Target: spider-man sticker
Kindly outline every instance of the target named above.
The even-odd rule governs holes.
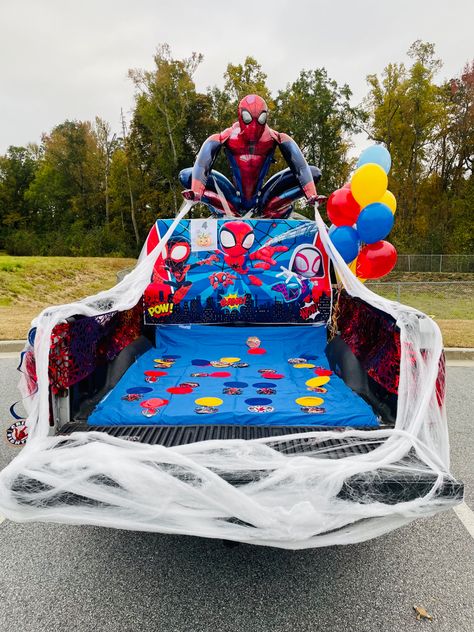
[[[8,442],[12,445],[16,447],[23,447],[26,443],[27,438],[28,434],[25,420],[18,420],[9,426],[6,431],[6,438]]]
[[[145,291],[145,320],[146,324],[199,322],[208,323],[231,322],[235,321],[260,323],[283,322],[328,322],[330,309],[330,284],[328,270],[328,258],[323,249],[314,223],[291,220],[225,220],[206,220],[214,225],[217,240],[209,250],[203,249],[201,239],[199,251],[194,248],[194,235],[199,234],[193,225],[194,220],[183,220],[167,243],[165,249],[156,262],[151,283]],[[151,251],[168,229],[171,220],[158,220],[150,232],[147,241],[147,250]]]

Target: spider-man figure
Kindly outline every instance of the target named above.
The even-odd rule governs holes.
[[[281,267],[282,271],[275,276],[280,277],[284,277],[285,283],[278,283],[272,286],[272,290],[282,294],[286,302],[291,302],[297,300],[312,301],[317,303],[324,290],[319,285],[319,281],[324,282],[325,276],[324,266],[321,251],[315,246],[308,244],[303,244],[294,249],[288,269]]]
[[[214,261],[219,261],[219,254],[223,257],[224,264],[240,275],[247,275],[251,284],[260,286],[263,282],[253,275],[247,273],[253,269],[261,269],[268,270],[272,265],[276,265],[276,261],[273,257],[275,253],[288,251],[288,247],[284,246],[278,246],[264,245],[260,248],[252,252],[250,252],[255,240],[255,235],[251,226],[245,222],[241,221],[229,221],[224,224],[221,229],[219,234],[221,249],[202,262],[208,264]]]
[[[168,241],[165,248],[162,261],[158,261],[153,276],[153,282],[160,281],[164,284],[174,288],[173,299],[173,303],[178,304],[184,297],[193,283],[187,279],[188,271],[197,266],[204,265],[210,261],[206,259],[193,264],[187,264],[191,253],[191,247],[188,240],[181,237],[171,237]],[[170,273],[172,280],[166,278],[164,273]]]
[[[305,196],[309,204],[318,201],[315,183],[320,180],[321,174],[320,169],[308,165],[298,145],[286,134],[275,131],[267,125],[268,110],[266,102],[257,95],[248,95],[240,102],[238,110],[238,121],[229,128],[220,133],[211,135],[202,145],[193,167],[182,170],[179,176],[181,184],[187,189],[182,193],[187,200],[202,201],[215,210],[236,216],[240,216],[251,211],[253,215],[271,218],[285,218],[290,214],[294,200]],[[219,152],[223,146],[231,169],[234,185],[221,173],[212,169]],[[274,159],[274,153],[277,145],[289,167],[277,173],[264,184],[263,182]]]

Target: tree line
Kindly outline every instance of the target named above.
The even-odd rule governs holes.
[[[120,133],[112,133],[110,124],[98,117],[93,121],[63,121],[42,137],[41,143],[10,147],[0,158],[0,248],[17,255],[84,255],[136,256],[154,219],[174,215],[182,201],[178,172],[193,163],[199,147],[209,134],[227,128],[236,118],[237,102],[246,94],[256,92],[266,99],[270,110],[270,125],[293,136],[302,149],[309,163],[320,167],[323,173],[318,192],[328,195],[347,181],[356,161],[349,156],[355,134],[363,132],[368,138],[385,144],[393,157],[389,185],[398,202],[395,227],[390,238],[400,252],[468,253],[473,251],[474,163],[474,62],[467,65],[457,77],[437,83],[441,62],[436,56],[434,45],[417,40],[409,49],[410,64],[390,63],[380,75],[368,75],[368,95],[358,107],[351,104],[352,93],[348,84],[340,85],[322,68],[302,70],[294,81],[274,94],[268,88],[266,75],[258,61],[249,56],[242,64],[227,64],[222,88],[214,86],[203,92],[197,91],[193,77],[204,57],[195,53],[184,59],[174,59],[168,44],[158,47],[152,70],[129,70],[129,76],[135,90],[134,108],[128,121],[122,113]],[[215,168],[227,172],[222,155]],[[281,157],[277,157],[274,170],[284,168]]]

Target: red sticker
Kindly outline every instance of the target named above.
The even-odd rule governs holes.
[[[256,348],[252,348],[248,349],[247,353],[253,355],[261,355],[266,353],[266,351],[264,348],[258,347]]]
[[[157,408],[168,404],[169,402],[170,401],[162,398],[151,398],[146,400],[142,402],[140,402],[140,406],[146,408]]]
[[[230,377],[232,373],[228,372],[214,372],[208,375],[211,377],[220,378]]]
[[[152,370],[146,370],[148,371],[144,371],[144,375],[150,376],[151,377],[160,377],[168,375],[168,373],[164,371]]]
[[[176,387],[171,387],[166,389],[168,393],[175,394],[188,394],[193,392],[192,388],[188,386],[178,386]]]
[[[314,373],[319,376],[331,376],[333,373],[333,371],[320,367],[319,367],[314,370]]]
[[[266,379],[280,379],[284,378],[284,375],[282,374],[270,372],[268,373],[265,372],[261,373],[261,376]]]

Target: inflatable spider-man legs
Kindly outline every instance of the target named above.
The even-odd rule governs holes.
[[[205,191],[201,201],[211,207],[211,210],[216,211],[220,215],[229,211],[233,215],[238,217],[245,214],[246,210],[242,206],[242,201],[235,187],[229,179],[221,173],[212,169],[207,181]],[[192,168],[184,168],[179,175],[179,179],[182,186],[186,189],[191,188],[192,174]],[[226,198],[223,201],[222,197]]]
[[[292,203],[305,196],[303,191],[291,169],[287,168],[272,176],[263,186],[258,199],[257,205],[258,215],[270,218],[284,218],[288,217],[292,210]],[[321,172],[316,166],[310,166],[314,182],[316,186],[321,178]]]
[[[292,208],[292,203],[305,196],[293,172],[288,168],[273,175],[263,186],[255,199],[247,203],[243,200],[230,180],[220,172],[212,170],[207,182],[202,202],[208,205],[219,212],[229,212],[236,216],[241,216],[251,210],[255,211],[253,215],[271,218],[285,218],[290,215]],[[181,171],[179,175],[180,184],[186,189],[191,187],[192,168],[186,168]],[[321,171],[314,166],[310,166],[314,182],[318,183],[321,177]]]

